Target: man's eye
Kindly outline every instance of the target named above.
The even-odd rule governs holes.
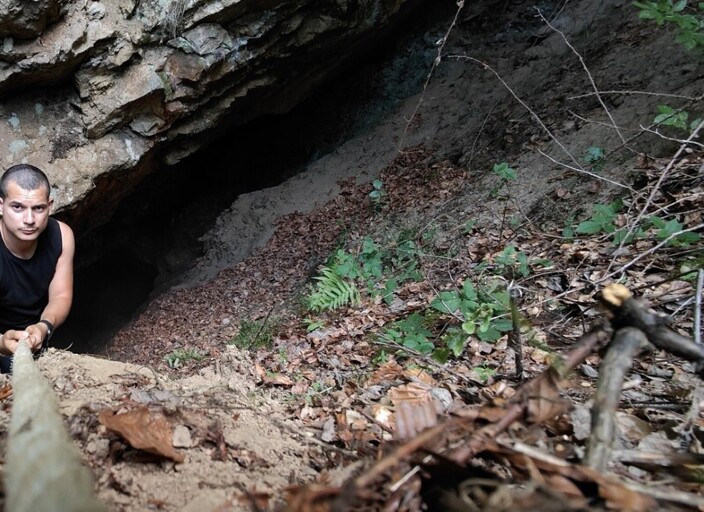
[[[45,208],[46,207],[36,207],[35,206],[34,211],[40,213],[44,212]]]
[[[20,205],[12,205],[12,208],[17,211],[18,211],[22,210],[22,206]]]

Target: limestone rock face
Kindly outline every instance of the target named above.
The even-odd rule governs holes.
[[[245,123],[263,114],[287,112],[351,59],[372,46],[391,26],[407,17],[422,0],[115,0],[0,0],[0,142],[3,169],[22,161],[44,168],[52,181],[58,209],[80,234],[106,221],[121,198],[154,169],[178,163],[227,128]]]
[[[62,2],[58,0],[0,0],[0,37],[34,38],[40,35],[47,25],[58,19]]]

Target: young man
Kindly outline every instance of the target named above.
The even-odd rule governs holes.
[[[8,374],[11,370],[11,356],[16,350],[20,340],[25,340],[33,351],[38,351],[49,338],[55,329],[64,322],[70,310],[73,296],[73,260],[75,244],[72,230],[65,224],[49,217],[53,201],[50,197],[50,185],[47,177],[39,168],[26,164],[11,166],[0,178],[0,334],[0,371]]]

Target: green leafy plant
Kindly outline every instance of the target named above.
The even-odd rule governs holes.
[[[372,358],[372,363],[375,365],[382,365],[388,362],[389,360],[389,355],[387,351],[383,349],[382,349],[376,353],[375,354]]]
[[[333,391],[334,387],[329,385],[323,381],[314,381],[310,386],[303,399],[310,405],[318,404],[323,397]]]
[[[576,229],[576,233],[581,234],[590,234],[605,233],[610,234],[615,232],[617,228],[615,224],[616,217],[623,205],[619,199],[609,204],[595,204],[592,208],[593,212],[591,218],[578,224]]]
[[[490,367],[486,365],[478,365],[473,368],[474,371],[478,376],[482,383],[486,383],[490,377],[496,374],[496,369]]]
[[[510,167],[508,163],[502,162],[493,166],[493,171],[500,179],[500,183],[489,192],[492,198],[499,198],[500,192],[502,189],[507,188],[510,181],[514,181],[517,177],[516,170]]]
[[[318,276],[314,277],[316,283],[312,291],[307,300],[309,309],[316,312],[328,310],[333,310],[347,305],[354,306],[358,305],[361,301],[360,293],[354,282],[344,279],[332,268],[328,267],[323,267]]]
[[[567,239],[570,240],[574,239],[575,234],[574,225],[574,219],[575,221],[574,215],[569,215],[565,222],[565,225],[562,231],[562,236]]]
[[[531,258],[523,252],[516,249],[515,245],[508,245],[497,255],[494,258],[493,264],[493,272],[504,276],[508,278],[514,278],[516,274],[526,278],[530,273],[532,265],[539,265],[545,267],[553,264],[551,260],[545,259]],[[486,269],[492,266],[487,264]]]
[[[424,316],[417,312],[401,320],[395,322],[389,327],[385,329],[383,336],[387,339],[392,341],[421,354],[430,354],[435,348],[434,344],[430,339],[432,333],[425,325],[426,320]]]
[[[676,234],[667,244],[678,247],[686,247],[693,243],[699,242],[701,238],[700,233],[692,232],[678,233],[684,229],[684,227],[677,219],[672,219],[667,221],[656,216],[651,216],[648,219],[652,226],[656,228],[656,238],[662,241]]]
[[[605,154],[603,148],[595,146],[588,147],[584,156],[583,161],[591,166],[594,171],[599,172],[604,169],[605,161]]]
[[[488,283],[477,291],[471,281],[465,280],[460,290],[441,291],[431,303],[431,307],[443,313],[449,314],[461,320],[461,330],[468,335],[474,335],[483,341],[496,341],[506,332],[512,329],[512,322],[507,316],[509,310],[510,298],[507,291],[500,290],[497,283]]]
[[[671,26],[676,26],[678,30],[676,38],[677,42],[691,50],[697,47],[704,47],[704,15],[704,2],[699,2],[696,7],[687,5],[687,0],[660,0],[656,1],[634,2],[633,5],[639,9],[639,18],[644,19],[651,19],[661,26],[667,24]]]
[[[517,176],[516,170],[510,167],[508,163],[502,162],[493,166],[493,172],[506,182],[516,180]]]
[[[688,124],[689,113],[684,110],[678,110],[666,105],[658,105],[658,114],[654,119],[654,123],[660,124],[666,126],[671,126],[675,128],[687,131],[688,130],[693,130],[701,123],[702,119],[698,118],[689,123]]]
[[[277,326],[277,322],[271,320],[269,318],[259,321],[241,320],[238,333],[230,343],[242,349],[253,350],[260,348],[270,348],[273,344],[273,339]]]
[[[205,357],[196,349],[176,349],[165,356],[165,361],[170,368],[175,369],[190,361],[200,361]]]
[[[306,327],[306,332],[309,333],[321,328],[325,325],[322,321],[315,319],[309,318],[305,318],[303,321]]]
[[[474,231],[476,224],[476,219],[470,219],[463,224],[462,231],[466,234],[470,234]]]
[[[338,248],[315,279],[316,283],[306,300],[308,309],[315,311],[331,310],[346,305],[357,305],[361,299],[360,289],[357,284],[370,295],[375,296],[380,294],[388,304],[392,301],[394,292],[401,283],[410,280],[418,280],[421,276],[418,270],[418,250],[414,241],[408,238],[406,233],[401,233],[397,240],[383,246],[368,236],[361,240],[357,253]]]
[[[372,183],[373,190],[368,194],[371,200],[374,207],[375,211],[380,211],[383,207],[385,198],[387,194],[383,187],[383,183],[380,179],[375,179]]]

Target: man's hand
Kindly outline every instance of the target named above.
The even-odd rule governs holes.
[[[6,351],[13,355],[16,352],[19,342],[23,340],[33,349],[33,345],[31,335],[28,329],[23,331],[15,330],[9,330],[4,333],[3,338],[3,342]],[[41,346],[41,340],[40,343]]]
[[[33,352],[40,349],[44,340],[46,325],[39,323],[28,326],[24,331],[14,330],[9,330],[4,333],[2,340],[6,351],[13,355],[16,351],[19,341],[25,341]]]
[[[46,336],[47,330],[47,326],[42,323],[37,323],[27,327],[24,332],[30,333],[27,340],[26,340],[29,345],[29,347],[33,352],[40,349],[44,340]]]

